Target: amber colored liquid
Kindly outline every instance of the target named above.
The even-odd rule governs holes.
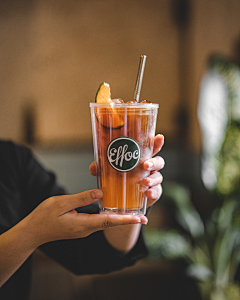
[[[98,182],[99,188],[103,191],[102,204],[101,204],[104,209],[129,211],[138,209],[143,207],[146,197],[144,193],[148,188],[143,183],[143,179],[149,175],[149,171],[143,170],[143,162],[152,157],[155,131],[156,116],[156,112],[153,114],[152,110],[146,109],[147,110],[141,109],[139,114],[139,109],[128,109],[127,111],[122,109],[116,109],[115,112],[123,120],[122,124],[125,124],[120,128],[111,128],[111,126],[103,126],[95,116],[96,139],[97,155],[96,159],[98,172]],[[140,146],[141,150],[141,156],[140,161],[136,168],[128,172],[120,172],[116,170],[109,164],[107,156],[107,148],[110,142],[114,139],[123,136],[131,137],[136,140]],[[103,113],[105,114],[104,118],[108,118],[109,112],[99,110],[95,107],[95,114],[99,116],[99,114]],[[110,119],[109,124],[112,123]]]

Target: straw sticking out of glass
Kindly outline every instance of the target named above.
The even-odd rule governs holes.
[[[140,95],[142,83],[144,71],[146,59],[148,57],[145,55],[141,55],[140,60],[138,72],[135,87],[133,99],[136,99],[138,103],[139,101]]]

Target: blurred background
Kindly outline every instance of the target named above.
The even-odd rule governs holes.
[[[132,99],[139,61],[141,53],[147,55],[147,59],[141,95],[141,100],[147,99],[160,105],[156,132],[165,135],[165,145],[161,153],[166,161],[166,166],[163,172],[165,182],[175,182],[187,185],[196,195],[192,200],[201,211],[206,211],[207,201],[201,194],[205,192],[201,178],[202,136],[198,119],[198,107],[202,83],[206,74],[209,59],[214,53],[219,53],[238,65],[240,58],[240,2],[236,0],[120,0],[14,0],[8,1],[0,0],[0,35],[1,39],[0,58],[0,139],[9,139],[29,146],[46,167],[56,172],[60,182],[66,186],[71,194],[96,187],[96,180],[89,175],[88,167],[93,159],[92,138],[89,103],[94,101],[99,84],[103,81],[110,82],[113,98],[121,97],[125,102]],[[100,289],[104,282],[113,284],[113,277],[93,277],[75,278],[42,256],[37,253],[35,263],[38,267],[34,277],[33,299],[77,299],[86,292],[86,299],[110,299],[107,294],[103,297],[91,295],[93,286],[102,296],[105,288]],[[140,295],[134,290],[139,299],[141,295],[148,299],[160,299],[161,291],[158,285],[168,275],[170,279],[169,289],[174,286],[177,276],[164,261],[152,265],[145,261],[135,267],[114,276],[129,279],[141,273],[144,279],[150,278],[145,291]],[[165,228],[168,221],[168,214],[163,205],[159,205],[149,216],[149,227]],[[147,295],[153,287],[154,293]],[[166,299],[170,299],[166,291]],[[58,278],[53,280],[53,274]]]

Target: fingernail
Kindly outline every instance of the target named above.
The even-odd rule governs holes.
[[[146,225],[148,222],[148,218],[144,216],[144,218],[143,216],[141,222],[142,220],[142,224]]]
[[[135,218],[135,222],[133,223],[138,223],[146,225],[148,223],[148,219],[144,216],[140,216],[142,217],[137,217]]]
[[[152,183],[151,179],[147,178],[147,183],[150,187],[152,184]]]
[[[153,162],[148,162],[148,168],[152,168],[153,166]]]
[[[101,191],[96,189],[97,190],[92,190],[91,194],[93,199],[100,199],[102,196],[102,192]]]
[[[134,223],[141,223],[141,218],[139,217],[135,217],[135,219]]]

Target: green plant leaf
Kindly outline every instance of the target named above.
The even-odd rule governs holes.
[[[148,259],[155,260],[165,259],[169,259],[186,258],[191,251],[191,246],[188,242],[182,235],[177,232],[172,230],[168,231],[164,231],[152,228],[145,228],[144,231],[145,240],[149,253]]]
[[[182,186],[175,183],[169,183],[164,186],[164,193],[172,200],[176,207],[177,211],[177,218],[179,222],[188,233],[194,238],[196,238],[204,234],[204,228],[203,223],[199,214],[195,208],[191,201],[190,193],[188,189]]]
[[[191,277],[198,280],[202,281],[206,281],[210,280],[213,276],[213,273],[207,266],[198,264],[193,265],[192,263],[187,269],[187,274]]]

